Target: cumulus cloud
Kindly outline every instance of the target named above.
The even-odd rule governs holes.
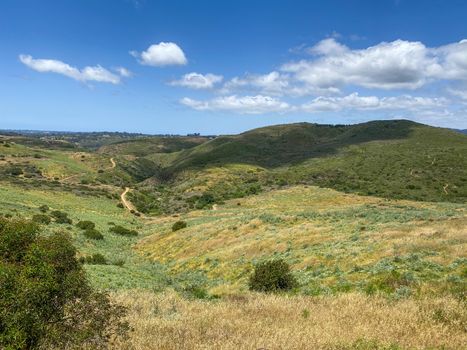
[[[353,93],[343,97],[317,97],[310,102],[302,105],[301,109],[308,112],[320,112],[350,110],[374,110],[403,110],[416,111],[443,107],[449,102],[444,98],[431,98],[405,95],[393,97],[361,96],[357,93]]]
[[[296,80],[311,86],[321,88],[339,88],[346,85],[355,85],[369,88],[388,89],[415,89],[421,87],[441,68],[435,57],[429,54],[427,49],[422,43],[399,40],[389,43],[383,43],[361,50],[352,50],[338,43],[333,38],[322,41],[309,50],[319,56],[315,59],[289,63],[282,66],[282,70],[292,74]]]
[[[235,112],[243,114],[257,114],[273,112],[285,112],[291,110],[291,106],[287,103],[272,97],[260,95],[252,96],[245,96],[239,97],[235,95],[225,96],[205,101],[196,100],[185,97],[179,102],[184,105],[199,111],[222,111]]]
[[[144,65],[155,66],[162,67],[160,66],[179,65],[187,65],[187,60],[183,51],[177,44],[170,42],[161,42],[158,44],[154,44],[150,46],[147,50],[140,53],[134,51],[130,51],[131,55],[139,59],[139,62]]]
[[[426,47],[423,43],[398,40],[391,42],[383,42],[374,46],[358,50],[353,50],[339,43],[334,38],[329,38],[320,42],[308,50],[316,58],[287,63],[281,67],[283,71],[292,74],[296,80],[313,87],[326,88],[332,87],[337,88],[348,85],[362,86],[367,88],[388,89],[417,89],[432,81],[439,80],[467,80],[467,40],[435,48]]]
[[[213,74],[207,74],[203,75],[203,74],[194,72],[183,75],[181,79],[170,82],[170,85],[176,86],[180,86],[195,89],[209,89],[213,88],[216,84],[221,82],[224,78],[222,76]]]
[[[21,62],[30,68],[39,72],[50,72],[60,74],[79,81],[84,82],[92,81],[109,83],[114,84],[119,84],[121,80],[120,76],[116,75],[99,65],[95,66],[87,66],[80,70],[77,68],[58,60],[50,59],[35,59],[30,55],[25,55],[21,54],[19,58]]]
[[[221,91],[225,93],[240,92],[294,96],[338,94],[346,87],[360,87],[387,90],[395,89],[404,90],[413,90],[421,88],[431,82],[443,80],[467,80],[467,40],[434,48],[425,47],[424,43],[401,40],[380,43],[374,46],[362,49],[352,49],[340,43],[334,38],[326,38],[310,48],[304,50],[312,57],[283,64],[279,69],[263,75],[253,74],[248,74],[243,77],[235,77],[225,83]]]

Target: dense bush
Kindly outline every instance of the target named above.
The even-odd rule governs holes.
[[[46,349],[84,348],[105,349],[109,339],[113,336],[125,334],[129,327],[120,319],[126,314],[125,309],[112,303],[106,294],[94,291],[89,285],[81,265],[75,257],[76,253],[69,237],[64,234],[45,236],[38,236],[38,226],[31,222],[0,219],[0,349]]]
[[[69,217],[68,219],[68,214],[57,210],[56,211],[52,211],[51,214],[55,219],[55,222],[61,224],[72,224],[72,221]]]
[[[178,221],[174,223],[172,227],[172,231],[174,232],[176,231],[187,227],[187,223],[184,221]]]
[[[11,167],[6,171],[11,175],[16,176],[18,176],[23,174],[23,170],[20,168],[15,166],[13,166]]]
[[[103,255],[99,253],[95,253],[90,256],[82,257],[78,260],[82,263],[93,265],[105,265],[107,264],[107,260]]]
[[[291,290],[297,286],[297,282],[290,270],[288,263],[281,259],[261,263],[256,266],[254,272],[250,278],[249,285],[250,290],[265,292],[271,292]]]
[[[95,229],[95,224],[93,222],[89,221],[80,221],[75,225],[79,228],[84,230],[88,230]]]
[[[138,234],[138,232],[137,231],[128,229],[123,227],[119,225],[115,225],[110,228],[109,231],[123,236],[137,236]]]
[[[32,220],[33,222],[41,224],[46,224],[46,225],[50,224],[51,220],[51,219],[48,215],[42,214],[35,214],[34,216],[33,214]]]
[[[104,237],[102,234],[102,233],[95,229],[88,229],[83,232],[85,233],[83,233],[86,238],[97,240],[101,240],[105,238]]]
[[[38,208],[40,212],[46,213],[49,209],[50,208],[46,205],[42,205]]]
[[[200,197],[199,197],[195,205],[196,210],[197,209],[210,208],[215,203],[215,199],[213,195],[209,193],[205,193]]]

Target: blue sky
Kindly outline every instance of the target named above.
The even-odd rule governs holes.
[[[200,132],[204,134],[235,133],[259,126],[302,121],[325,123],[353,123],[376,119],[405,118],[437,126],[467,128],[467,2],[452,0],[405,0],[249,1],[77,0],[48,1],[2,0],[0,4],[0,128],[84,131],[104,130],[155,133],[181,133]]]

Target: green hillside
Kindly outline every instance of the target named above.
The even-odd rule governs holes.
[[[309,184],[367,195],[377,195],[383,197],[435,201],[466,202],[467,198],[467,137],[447,129],[436,128],[404,120],[376,121],[355,125],[343,126],[321,125],[304,123],[266,127],[233,136],[223,136],[173,155],[171,161],[162,173],[171,176],[171,192],[176,191],[177,187],[186,194],[199,192],[199,188],[211,194],[218,200],[239,197],[278,186],[298,184]]]

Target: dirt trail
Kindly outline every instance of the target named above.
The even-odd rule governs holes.
[[[109,159],[111,160],[110,161],[112,165],[110,165],[112,166],[108,168],[110,169],[114,169],[116,167],[116,163],[113,157]]]
[[[132,203],[127,200],[126,197],[127,193],[131,191],[132,190],[128,187],[126,187],[124,191],[121,195],[120,197],[122,202],[126,208],[130,211],[136,211],[136,210]]]

